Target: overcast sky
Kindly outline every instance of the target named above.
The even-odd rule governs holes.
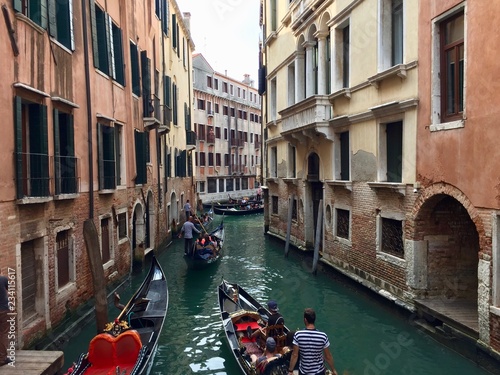
[[[260,0],[176,0],[181,12],[191,12],[191,33],[195,46],[195,52],[203,54],[206,59],[213,69],[222,74],[227,70],[227,75],[232,78],[241,81],[245,73],[250,74],[255,83],[253,87],[257,87],[258,59],[258,51],[260,30],[259,23]]]

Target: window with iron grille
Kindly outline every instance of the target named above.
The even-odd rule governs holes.
[[[403,222],[399,220],[392,219],[386,218],[382,218],[381,221],[382,230],[381,237],[382,235],[381,244],[381,251],[404,259],[403,227]]]
[[[232,178],[228,178],[227,180],[226,178],[226,191],[233,191],[234,187],[234,180]]]
[[[73,115],[54,109],[53,114],[54,140],[54,160],[55,182],[55,194],[74,194],[78,192],[77,160],[75,156],[74,137]]]
[[[59,289],[65,286],[71,281],[70,274],[71,263],[70,234],[69,230],[65,230],[57,233],[56,238],[57,267],[57,285]]]
[[[272,214],[278,214],[278,197],[276,196],[272,196]]]
[[[126,212],[122,212],[117,215],[118,221],[118,236],[119,240],[127,238],[128,234],[127,227],[127,214]]]
[[[350,213],[348,210],[336,208],[336,236],[341,238],[348,239],[349,239],[350,227]]]

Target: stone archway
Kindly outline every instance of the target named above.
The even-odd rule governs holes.
[[[170,221],[170,225],[171,229],[175,232],[179,223],[179,211],[178,206],[177,197],[175,192],[172,192],[170,196],[170,205],[168,211],[168,216]]]
[[[144,246],[145,234],[144,215],[144,211],[143,207],[141,203],[137,202],[134,207],[132,217],[132,247],[135,253],[136,247]]]
[[[456,324],[460,329],[469,330],[473,333],[478,333],[478,269],[481,244],[482,223],[476,210],[465,195],[455,187],[441,183],[430,186],[424,190],[416,203],[414,213],[413,233],[408,233],[414,240],[414,252],[410,260],[408,278],[410,285],[417,296],[416,305],[420,310],[430,314],[442,321],[449,319],[448,324]]]

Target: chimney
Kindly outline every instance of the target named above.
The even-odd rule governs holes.
[[[189,32],[190,34],[190,25],[191,13],[189,12],[183,12],[183,17],[185,25]]]

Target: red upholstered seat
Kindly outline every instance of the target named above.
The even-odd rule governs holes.
[[[249,325],[251,329],[254,330],[259,328],[260,327],[258,323],[254,321],[252,322],[236,323],[235,326],[236,327],[236,331],[243,331],[247,330],[247,328]]]
[[[96,336],[92,339],[89,345],[88,359],[92,366],[86,370],[85,374],[96,375],[115,375],[118,366],[121,374],[125,369],[127,373],[132,370],[137,360],[142,344],[138,332],[134,330],[129,330],[122,333],[117,338],[107,333],[103,333]]]

